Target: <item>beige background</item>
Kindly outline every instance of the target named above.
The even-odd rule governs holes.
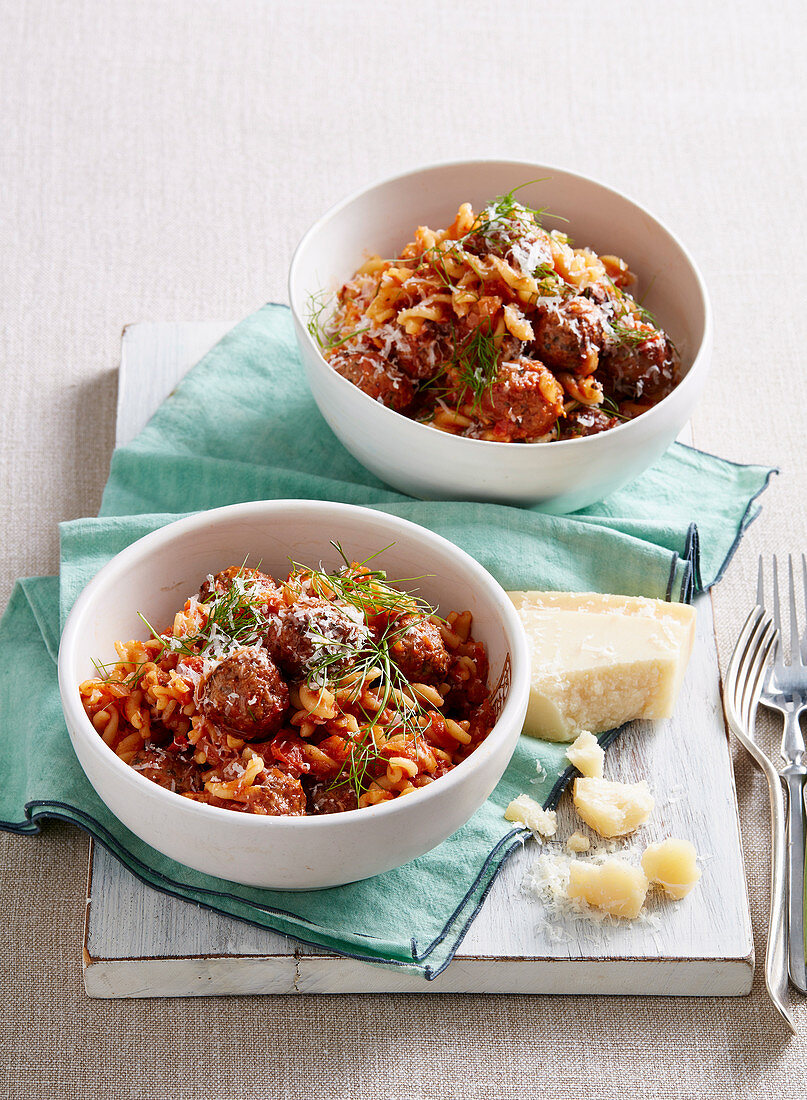
[[[757,553],[807,547],[803,472],[805,321],[805,21],[802,3],[480,2],[323,3],[4,0],[0,7],[0,424],[0,604],[17,575],[56,571],[57,521],[96,511],[112,448],[119,334],[127,321],[240,317],[267,300],[284,300],[287,262],[303,229],[334,200],[372,179],[425,161],[483,154],[542,159],[595,175],[644,202],[679,233],[698,258],[712,292],[717,322],[715,370],[695,421],[696,442],[731,458],[777,464],[783,468],[716,598],[723,663],[750,602]],[[789,1041],[768,1007],[759,978],[749,999],[706,1001],[574,999],[508,996],[280,998],[110,1003],[84,997],[79,958],[87,843],[78,831],[51,825],[37,840],[2,836],[0,922],[8,934],[0,976],[0,1091],[7,1097],[246,1098],[461,1097],[803,1097],[807,1083],[807,1000],[796,1000],[803,1038]],[[758,954],[763,953],[768,864],[764,784],[738,754],[737,773]]]

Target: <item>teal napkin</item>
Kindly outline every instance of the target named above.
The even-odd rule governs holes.
[[[53,817],[77,823],[113,852],[129,870],[154,888],[346,955],[434,977],[449,963],[505,859],[529,834],[503,820],[503,810],[511,799],[525,790],[547,807],[554,804],[572,773],[561,746],[522,738],[506,774],[490,799],[463,828],[433,851],[395,871],[345,887],[301,894],[252,889],[200,874],[167,859],[135,838],[108,812],[85,779],[70,746],[59,703],[55,663],[63,620],[83,586],[114,554],[139,537],[185,513],[245,500],[293,497],[347,501],[404,516],[445,536],[472,554],[507,587],[609,591],[681,600],[719,578],[744,530],[759,510],[754,502],[767,483],[771,470],[731,464],[676,443],[648,473],[601,504],[566,518],[508,506],[415,501],[384,486],[350,457],[323,422],[305,385],[287,309],[270,304],[238,326],[195,367],[132,443],[114,453],[100,516],[62,524],[60,578],[29,578],[18,582],[0,626],[0,827],[19,833],[37,833],[42,818]],[[606,745],[619,731],[612,731],[601,739]]]

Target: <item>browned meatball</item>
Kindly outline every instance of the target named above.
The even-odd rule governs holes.
[[[238,732],[245,739],[266,737],[280,728],[289,703],[288,688],[274,662],[261,647],[245,647],[219,663],[202,683],[199,710],[213,722]]]
[[[499,350],[499,358],[501,362],[514,362],[520,359],[525,348],[525,344],[509,333],[505,333],[503,337]]]
[[[569,413],[562,423],[562,437],[579,437],[597,434],[615,427],[619,424],[618,418],[610,415],[597,407],[582,407]]]
[[[324,676],[333,676],[354,662],[356,652],[367,640],[368,632],[357,609],[311,597],[302,599],[289,606],[283,605],[276,614],[267,619],[264,644],[278,665],[290,676],[296,679],[305,677],[327,660],[327,669],[323,668]]]
[[[661,330],[647,333],[647,339],[638,344],[621,343],[604,354],[601,365],[603,373],[609,378],[615,394],[636,399],[647,398],[658,400],[667,395],[677,383],[680,363],[677,353],[671,341]]]
[[[253,813],[272,816],[304,816],[307,811],[306,795],[300,780],[287,774],[275,766],[267,770],[261,778],[261,782],[248,788],[246,809]]]
[[[510,248],[505,251],[504,257],[516,270],[520,270],[525,275],[534,276],[539,267],[553,267],[553,257],[548,234],[541,229],[528,229],[514,240]]]
[[[256,594],[263,596],[264,592],[269,601],[277,599],[278,589],[275,581],[271,576],[256,569],[235,566],[231,566],[212,577],[208,577],[202,585],[199,591],[199,602],[204,603],[208,602],[212,596],[224,593],[229,589],[236,578],[240,578],[246,584],[255,589]]]
[[[390,653],[398,668],[410,682],[439,683],[445,680],[449,668],[450,658],[443,642],[439,627],[428,619],[411,614],[402,616],[388,628],[388,636],[391,640]]]
[[[604,312],[597,304],[582,297],[576,297],[550,305],[543,306],[539,309],[534,326],[535,338],[533,348],[537,358],[554,369],[584,375],[593,373],[597,368],[600,352],[607,343]]]
[[[415,395],[415,388],[411,380],[382,356],[381,353],[368,351],[354,352],[345,351],[336,353],[329,361],[335,370],[375,400],[400,413],[411,405]]]
[[[553,259],[549,236],[546,232],[526,219],[511,220],[507,219],[489,221],[484,210],[479,219],[484,224],[484,231],[475,233],[465,239],[463,246],[464,250],[481,256],[494,255],[507,261],[511,266],[525,275],[534,275],[537,268],[545,265],[552,266]]]
[[[316,782],[308,789],[308,812],[312,815],[318,815],[336,813],[356,809],[358,805],[356,794],[352,786],[346,783],[334,786],[327,782]]]
[[[484,417],[495,422],[495,429],[508,439],[529,441],[537,439],[549,432],[561,414],[563,407],[563,389],[554,376],[541,362],[522,358],[516,361],[503,363],[494,382],[481,403],[481,411]]]
[[[167,789],[180,793],[200,791],[201,787],[198,767],[194,762],[158,747],[151,746],[143,748],[136,753],[130,762],[131,767],[150,780]]]
[[[433,378],[440,368],[443,362],[450,358],[453,346],[450,337],[443,333],[431,322],[426,322],[421,333],[417,336],[410,335],[401,330],[396,336],[390,352],[390,356],[396,367],[412,379],[423,381]]]

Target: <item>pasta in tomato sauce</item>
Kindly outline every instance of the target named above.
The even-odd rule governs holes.
[[[405,796],[433,782],[459,764],[487,737],[497,718],[488,685],[486,648],[472,637],[472,613],[452,611],[443,619],[423,600],[388,583],[382,570],[345,559],[344,567],[331,573],[295,564],[281,583],[258,569],[232,567],[206,579],[197,594],[188,598],[166,630],[150,629],[149,638],[116,643],[116,660],[96,667],[98,675],[79,684],[85,711],[103,740],[126,763],[148,779],[184,797],[215,806],[256,814],[303,816],[356,809]]]
[[[435,231],[421,225],[399,255],[391,259],[371,257],[339,291],[332,309],[320,298],[312,308],[309,329],[332,368],[373,398],[397,412],[444,432],[488,441],[522,443],[548,442],[596,434],[644,413],[668,394],[680,379],[680,360],[671,340],[627,290],[635,280],[623,259],[573,245],[566,233],[543,228],[540,211],[522,205],[511,192],[490,202],[479,214],[464,202],[450,227]]]

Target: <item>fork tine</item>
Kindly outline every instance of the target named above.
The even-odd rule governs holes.
[[[772,611],[774,624],[781,637],[780,602],[779,584],[778,573],[778,564],[776,554],[773,557],[773,609]]]
[[[805,608],[805,630],[801,644],[801,651],[802,663],[807,664],[807,556],[802,553],[802,580]]]
[[[789,593],[790,627],[790,635],[791,665],[801,664],[800,642],[797,613],[793,562],[792,555],[788,555]]]
[[[772,563],[773,581],[773,610],[774,624],[777,630],[777,641],[780,635],[780,630],[778,624],[779,611],[778,588],[778,577],[776,569],[776,559],[774,555]],[[766,607],[765,600],[764,569],[764,562],[761,554],[758,561],[757,598],[757,605],[764,611]],[[765,663],[765,676],[766,688],[770,684],[773,674],[774,665]],[[807,648],[807,636],[804,642]]]
[[[763,560],[761,554],[758,561],[758,569],[757,592],[756,600],[758,607],[765,608],[764,597]]]
[[[762,680],[765,674],[768,658],[776,639],[776,632],[770,619],[766,616],[757,625],[754,636],[751,655],[744,665],[744,683],[742,687],[742,700],[740,710],[746,729],[752,730],[754,715],[757,706]]]
[[[750,685],[750,691],[748,695],[747,728],[752,729],[763,681],[767,668],[769,657],[777,641],[777,634],[772,622],[768,619],[759,647],[759,660],[753,672],[753,677],[749,677]]]
[[[750,640],[760,620],[764,618],[767,613],[760,607],[755,607],[749,614],[742,628],[727,668],[726,679],[731,688],[732,698],[736,695],[735,690],[739,682],[738,677],[748,651]]]
[[[741,726],[746,729],[751,728],[747,718],[752,711],[758,678],[754,674],[762,675],[765,668],[765,659],[760,660],[760,648],[769,638],[772,625],[770,615],[761,608],[756,606],[750,613],[742,629],[728,666],[726,677],[726,701]]]
[[[742,724],[740,710],[742,686],[745,679],[744,672],[744,665],[748,651],[751,638],[760,620],[765,616],[765,612],[759,607],[755,607],[749,614],[741,630],[737,641],[728,663],[724,684],[724,704],[731,723]]]

